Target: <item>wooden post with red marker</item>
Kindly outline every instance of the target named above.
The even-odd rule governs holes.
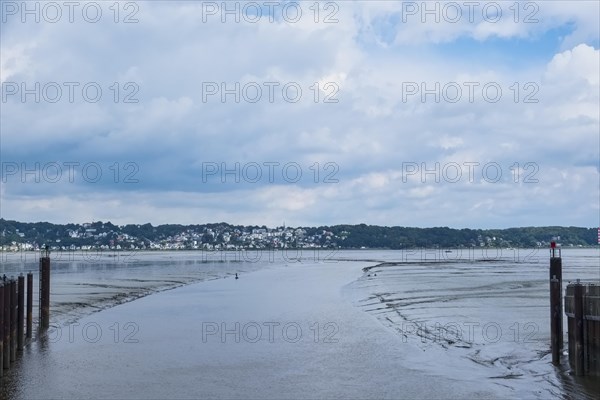
[[[556,365],[560,363],[560,351],[563,345],[562,312],[562,262],[560,248],[557,249],[556,242],[551,242],[550,274],[550,322],[551,342],[552,362]]]

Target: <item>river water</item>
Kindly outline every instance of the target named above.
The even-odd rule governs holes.
[[[52,254],[51,330],[30,343],[1,383],[4,398],[489,398],[599,398],[600,388],[592,379],[572,377],[564,356],[561,367],[552,367],[549,349],[548,251],[535,249],[490,250],[456,249],[449,250],[252,252],[222,253],[176,252],[94,254]],[[600,280],[599,249],[567,249],[562,250],[564,287],[568,280]],[[1,274],[12,275],[33,270],[37,279],[37,254],[2,254]]]

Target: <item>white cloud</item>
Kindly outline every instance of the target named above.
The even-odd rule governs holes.
[[[600,51],[588,45],[584,44],[579,44],[572,49],[556,54],[551,61],[548,66],[546,74],[546,78],[550,80],[571,82],[578,79],[585,79],[589,85],[593,85],[598,86],[599,82],[600,60]]]
[[[597,222],[597,199],[599,50],[591,37],[598,30],[588,14],[596,7],[583,3],[585,10],[565,4],[540,4],[539,24],[513,24],[507,18],[494,25],[478,18],[477,23],[433,24],[393,22],[403,5],[396,2],[341,2],[337,24],[316,24],[307,18],[298,24],[275,23],[239,24],[203,23],[198,3],[141,3],[140,23],[129,26],[110,24],[11,25],[2,29],[2,79],[18,81],[97,81],[106,92],[101,102],[21,103],[18,97],[2,104],[2,160],[23,162],[58,161],[102,162],[104,166],[131,161],[138,163],[140,184],[128,187],[109,184],[90,187],[46,187],[9,182],[2,187],[2,217],[26,220],[86,221],[100,219],[116,222],[186,223],[225,220],[233,223],[314,224],[367,222],[391,225],[484,226],[562,224],[589,225]],[[211,185],[201,180],[204,162],[252,162],[300,162],[305,178],[299,184]],[[483,42],[500,37],[508,50],[513,40],[527,40],[570,23],[574,26],[567,38],[552,37],[560,47],[542,61],[520,53],[517,65],[509,53],[503,65],[482,55],[473,63],[458,42],[455,52],[437,52],[436,42],[450,46],[457,38],[471,37]],[[204,103],[202,94],[203,82],[297,82],[304,92],[298,104],[278,99],[272,103],[263,99],[255,103],[229,101],[222,103],[219,95]],[[473,163],[480,167],[493,161],[502,167],[502,181],[487,183],[479,169],[473,182],[468,182],[466,169],[460,182],[434,181],[418,173],[405,178],[404,163],[428,166]],[[422,89],[455,82],[464,90],[461,99],[453,104],[442,93],[437,103],[434,94],[406,96],[407,83]],[[139,84],[138,103],[113,102],[110,86],[116,81]],[[335,82],[339,84],[338,103],[315,102],[311,84]],[[485,101],[481,88],[488,82],[502,87],[500,102]],[[338,184],[322,183],[330,170],[323,170],[326,162],[336,163]],[[534,171],[523,166],[535,162],[539,184],[524,184],[521,179]],[[466,82],[478,82],[473,101],[468,100]],[[314,163],[319,163],[319,181],[312,180]],[[559,221],[548,221],[548,215],[560,215]],[[520,180],[513,182],[514,164]],[[524,102],[527,95],[538,102]],[[559,195],[550,190],[556,184]]]

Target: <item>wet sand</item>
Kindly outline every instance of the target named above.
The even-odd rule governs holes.
[[[473,260],[410,260],[402,262],[387,262],[365,269],[364,275],[350,286],[355,296],[354,304],[375,317],[382,324],[401,337],[404,342],[422,349],[423,353],[413,360],[425,371],[438,371],[441,375],[459,380],[467,376],[476,377],[492,386],[502,386],[511,390],[515,398],[550,398],[568,396],[579,399],[600,399],[600,382],[592,377],[575,377],[570,373],[566,353],[562,358],[562,365],[557,368],[551,365],[550,340],[548,260],[542,253],[516,263],[514,254],[506,252],[501,257]],[[563,291],[570,280],[600,280],[600,267],[597,249],[563,250]],[[563,319],[563,330],[566,344],[567,320],[566,315]]]
[[[216,252],[187,251],[167,252],[161,251],[145,252],[97,252],[88,254],[80,252],[59,252],[51,254],[51,319],[54,324],[62,324],[75,321],[84,316],[161,291],[175,288],[195,282],[222,278],[240,272],[248,272],[270,266],[263,261],[250,262],[239,253],[220,254]],[[0,274],[15,276],[21,273],[34,272],[34,294],[38,289],[38,252],[26,252],[24,253],[3,253]],[[38,296],[34,295],[34,310],[37,309]],[[34,311],[34,324],[37,320],[37,313]]]

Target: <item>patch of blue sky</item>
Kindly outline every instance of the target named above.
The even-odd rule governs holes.
[[[432,53],[437,57],[450,59],[459,58],[464,61],[471,61],[476,64],[487,63],[501,63],[507,66],[517,67],[549,61],[557,53],[563,50],[561,46],[566,37],[573,33],[576,28],[575,24],[570,23],[540,32],[533,31],[527,36],[500,37],[494,34],[484,39],[477,39],[467,32],[451,41],[434,42],[420,41],[413,43],[395,43],[398,30],[401,26],[401,13],[392,13],[385,16],[375,18],[371,24],[361,24],[356,39],[364,52],[371,54],[399,51],[411,53],[417,51],[423,54]],[[585,43],[598,49],[598,38],[593,38]]]
[[[539,34],[534,34],[528,37],[518,37],[504,38],[496,36],[489,37],[485,40],[478,40],[471,37],[463,37],[451,42],[432,44],[427,45],[434,48],[437,55],[443,57],[459,57],[464,60],[471,60],[476,63],[480,63],[484,59],[487,63],[496,62],[515,67],[548,62],[558,53],[562,51],[561,46],[566,36],[573,32],[575,26],[569,25],[551,29]],[[595,47],[599,46],[596,40],[596,43],[586,43]]]

